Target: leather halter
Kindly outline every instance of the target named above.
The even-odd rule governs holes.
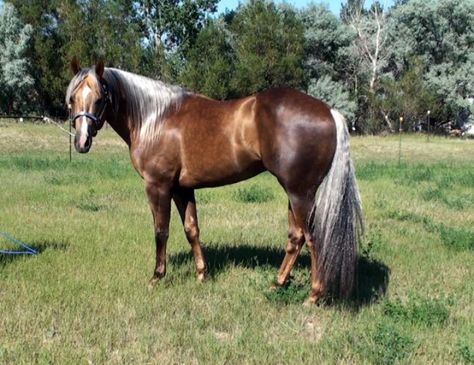
[[[89,119],[93,122],[94,127],[97,131],[101,127],[100,123],[101,121],[107,105],[110,101],[110,97],[108,87],[105,81],[100,80],[102,91],[102,98],[101,103],[98,110],[98,113],[94,114],[85,111],[81,111],[73,115],[71,122],[74,123],[76,119],[81,117],[85,117]]]

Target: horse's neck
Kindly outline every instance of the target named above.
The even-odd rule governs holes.
[[[123,114],[119,113],[117,114],[119,115],[114,118],[110,118],[109,123],[109,124],[120,137],[124,140],[126,144],[130,147],[133,139],[134,134],[125,117],[123,117]]]
[[[113,105],[110,117],[110,124],[112,127],[127,144],[131,148],[142,140],[144,135],[147,138],[159,129],[159,124],[168,108],[174,107],[180,103],[184,93],[181,89],[163,84],[158,81],[142,78],[138,75],[132,76],[129,75],[132,79],[131,83],[143,81],[151,88],[156,88],[155,93],[149,90],[151,95],[142,95],[144,90],[138,91],[138,96],[129,92],[129,85],[123,85],[127,82],[125,77],[119,78],[119,83],[115,87],[115,91],[112,98],[114,103],[119,103]],[[127,98],[135,98],[141,96],[141,102],[147,104],[144,112],[132,102],[136,99],[127,100]],[[147,101],[151,97],[155,101]],[[162,107],[156,107],[157,102]],[[141,79],[134,80],[134,76]],[[134,110],[139,108],[140,111]]]

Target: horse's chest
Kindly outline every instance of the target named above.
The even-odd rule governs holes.
[[[138,149],[131,149],[130,152],[130,157],[132,164],[135,169],[140,175],[143,179],[143,169],[141,163],[141,153],[140,149],[136,148]]]

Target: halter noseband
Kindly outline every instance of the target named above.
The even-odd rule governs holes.
[[[74,123],[76,119],[81,117],[85,117],[89,119],[93,122],[94,127],[97,131],[101,127],[100,124],[107,105],[110,100],[109,92],[107,84],[103,81],[99,81],[101,85],[102,89],[102,99],[101,104],[99,108],[99,112],[95,115],[91,113],[85,111],[81,111],[77,113],[72,117],[71,122]]]

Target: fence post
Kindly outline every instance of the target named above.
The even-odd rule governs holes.
[[[398,164],[399,168],[401,165],[401,149],[402,137],[401,139],[402,127],[403,117],[400,117],[399,120],[399,149]]]
[[[69,136],[69,155],[70,163],[72,160],[72,137],[71,133],[72,123],[69,117],[69,133],[70,131]]]
[[[427,140],[428,143],[430,140],[430,115],[431,111],[429,109],[427,112]]]

